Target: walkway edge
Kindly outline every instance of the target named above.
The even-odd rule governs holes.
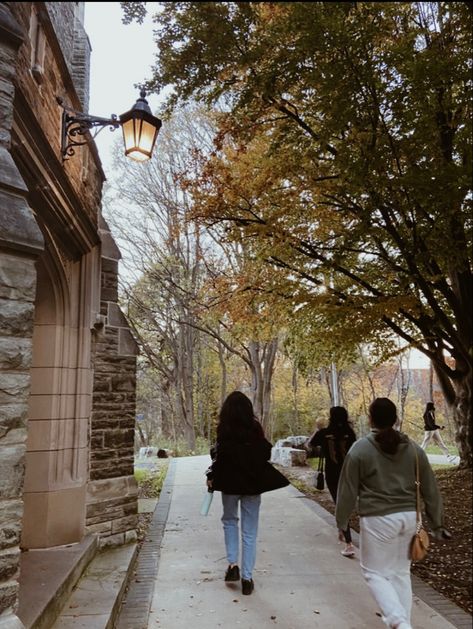
[[[163,486],[146,535],[138,555],[133,575],[130,579],[128,589],[117,618],[114,629],[147,629],[150,610],[154,593],[156,576],[157,576],[162,541],[171,503],[175,472],[175,459],[171,459]]]

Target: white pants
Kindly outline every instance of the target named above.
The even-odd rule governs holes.
[[[423,441],[420,447],[423,449],[425,449],[429,442],[432,440],[437,443],[441,450],[448,456],[449,452],[447,447],[444,443],[439,431],[441,430],[437,429],[432,431],[425,431]]]
[[[403,622],[402,627],[410,627],[410,619],[412,603],[412,593],[410,571],[411,562],[408,555],[410,543],[416,528],[416,511],[409,511],[380,516],[366,516],[360,518],[360,562],[364,578],[383,615],[383,620],[388,627],[396,627]]]

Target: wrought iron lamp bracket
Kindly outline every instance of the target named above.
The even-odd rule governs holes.
[[[96,117],[65,107],[61,98],[57,98],[58,103],[63,107],[62,119],[61,150],[63,161],[74,155],[76,146],[81,146],[87,143],[86,134],[95,128],[96,130],[92,137],[95,138],[102,129],[107,126],[113,131],[121,126],[118,116],[113,113],[110,118]]]

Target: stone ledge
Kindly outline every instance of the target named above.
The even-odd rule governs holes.
[[[22,553],[21,562],[18,616],[27,629],[48,629],[57,617],[84,570],[96,553],[98,544],[96,536],[88,536],[79,543],[42,550],[31,550]]]
[[[100,552],[92,561],[55,622],[50,629],[70,629],[82,627],[87,627],[91,629],[109,629],[114,626],[129,577],[134,567],[137,554],[137,544],[130,544],[117,548]]]

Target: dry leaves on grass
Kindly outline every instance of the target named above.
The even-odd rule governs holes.
[[[452,533],[453,539],[449,541],[440,541],[432,540],[428,555],[424,561],[415,563],[411,571],[463,609],[471,614],[473,613],[472,597],[472,474],[470,470],[461,470],[454,468],[436,471],[436,478],[444,501],[445,523],[447,529]]]

